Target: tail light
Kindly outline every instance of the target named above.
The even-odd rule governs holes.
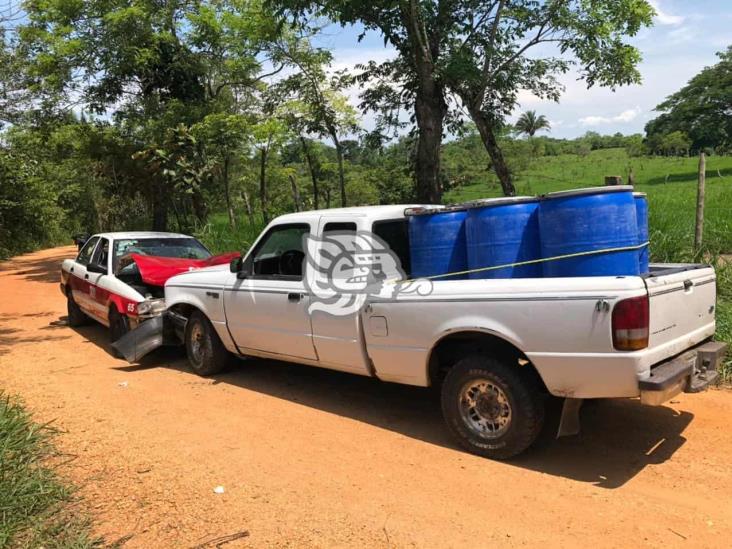
[[[612,313],[612,327],[613,345],[616,350],[627,351],[641,350],[648,346],[649,332],[649,304],[648,295],[622,300],[616,304]]]

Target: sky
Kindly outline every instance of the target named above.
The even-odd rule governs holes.
[[[717,62],[716,52],[724,50],[732,43],[732,0],[649,0],[657,12],[653,27],[643,30],[629,41],[640,50],[643,59],[639,67],[642,78],[642,84],[621,87],[613,91],[601,88],[589,88],[574,75],[569,73],[561,78],[565,91],[559,103],[541,100],[527,92],[520,92],[520,105],[512,117],[512,122],[523,110],[534,110],[547,116],[551,123],[550,135],[559,138],[577,137],[588,131],[610,134],[620,132],[624,134],[641,133],[646,122],[658,115],[653,110],[665,97],[679,89],[703,68]],[[376,33],[370,33],[359,43],[357,39],[361,28],[329,26],[318,40],[318,45],[330,49],[334,56],[333,69],[353,69],[355,64],[369,60],[382,61],[395,56],[394,49],[384,46],[382,38]],[[365,116],[362,123],[368,128],[373,126],[373,117]],[[357,104],[356,93],[352,93],[352,103]]]

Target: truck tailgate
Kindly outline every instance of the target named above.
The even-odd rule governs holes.
[[[680,347],[685,348],[714,333],[716,296],[716,274],[710,266],[688,265],[661,265],[652,267],[650,275],[646,276],[645,280],[649,295],[649,348],[665,346],[670,350]]]

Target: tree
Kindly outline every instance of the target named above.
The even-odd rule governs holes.
[[[286,140],[287,136],[287,127],[283,119],[277,115],[272,111],[265,111],[262,115],[261,119],[253,126],[252,130],[254,145],[259,164],[259,194],[260,208],[264,224],[269,222],[268,167],[272,152],[275,148]]]
[[[313,178],[314,195],[317,201],[317,189],[309,149],[302,133],[312,134],[330,138],[335,148],[337,156],[341,206],[345,207],[347,203],[343,148],[341,142],[341,136],[345,133],[354,133],[358,128],[356,113],[342,93],[350,81],[345,73],[337,73],[329,77],[325,71],[323,55],[300,55],[290,61],[301,70],[274,85],[282,97],[293,96],[299,100],[295,103],[290,101],[291,118],[299,131],[305,155],[308,160]]]
[[[673,154],[678,155],[682,154],[686,155],[692,142],[686,134],[686,133],[679,131],[675,131],[663,136],[661,143],[661,147],[664,151],[666,155]]]
[[[55,93],[66,99],[57,107],[69,109],[73,101],[80,103],[86,111],[114,118],[123,135],[141,151],[150,143],[161,143],[167,139],[168,130],[182,124],[188,129],[213,112],[238,113],[256,90],[262,80],[282,70],[285,64],[273,46],[281,35],[294,31],[261,7],[259,0],[209,0],[142,2],[119,0],[92,0],[85,2],[70,0],[38,0],[27,3],[28,22],[20,28],[21,43],[30,58],[29,75],[36,83],[33,89],[39,93]],[[148,188],[153,229],[164,230],[167,225],[171,179],[154,170],[147,170],[148,180],[138,182],[141,188]]]
[[[646,0],[491,0],[484,2],[469,0],[380,0],[369,2],[358,0],[272,0],[295,13],[309,15],[313,9],[342,24],[362,23],[366,30],[376,30],[399,51],[399,59],[377,65],[371,63],[367,74],[378,79],[377,94],[371,101],[392,110],[399,104],[412,104],[418,132],[415,159],[418,201],[435,201],[440,195],[440,146],[445,125],[459,124],[459,116],[450,114],[450,106],[465,110],[476,125],[506,195],[515,193],[509,171],[497,140],[497,132],[516,105],[519,89],[527,90],[540,97],[558,100],[562,88],[555,76],[576,67],[586,83],[613,86],[637,82],[640,77],[636,67],[640,59],[639,50],[623,41],[624,37],[634,35],[642,26],[651,24],[653,10]],[[402,89],[396,92],[385,80],[398,81]]]
[[[639,81],[640,75],[636,67],[640,59],[639,50],[623,41],[625,37],[635,35],[641,27],[651,24],[653,11],[647,0],[598,0],[594,2],[557,0],[494,0],[486,2],[456,2],[449,11],[455,19],[448,51],[443,56],[444,69],[443,76],[449,88],[460,100],[476,125],[506,196],[516,193],[510,174],[496,137],[496,132],[517,104],[519,89],[527,90],[541,98],[558,100],[563,89],[556,76],[575,68],[588,85],[618,86]]]
[[[520,133],[526,134],[529,137],[533,137],[537,131],[544,129],[549,130],[551,127],[547,118],[543,115],[536,116],[536,111],[530,110],[525,112],[520,116],[515,125],[515,129]]]
[[[691,140],[691,149],[726,147],[732,146],[732,74],[732,45],[726,51],[717,54],[720,60],[716,65],[705,68],[690,80],[688,84],[659,104],[655,110],[661,112],[660,116],[648,122],[644,128],[649,139],[656,135],[661,136],[678,131],[685,132]]]
[[[212,113],[191,128],[192,134],[196,136],[210,152],[207,156],[208,160],[216,167],[215,171],[221,183],[225,201],[230,227],[235,228],[236,224],[236,218],[233,207],[231,184],[233,164],[237,161],[238,157],[245,153],[250,130],[248,120],[242,114]]]
[[[441,75],[441,55],[446,37],[445,31],[454,20],[454,15],[449,12],[454,3],[446,0],[436,2],[381,0],[366,2],[359,0],[271,0],[281,11],[293,13],[301,17],[311,17],[314,11],[343,25],[362,24],[366,29],[380,32],[386,41],[396,48],[400,56],[400,66],[387,62],[378,71],[398,76],[398,80],[404,80],[406,98],[398,98],[399,101],[406,100],[414,106],[414,117],[418,130],[418,136],[414,158],[417,200],[424,202],[440,202],[440,149],[448,107],[445,95],[446,88]]]

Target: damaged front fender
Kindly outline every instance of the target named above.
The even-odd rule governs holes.
[[[164,344],[164,315],[160,315],[149,319],[143,322],[136,328],[130,331],[112,344],[112,347],[117,351],[130,363],[136,362],[143,357]]]

